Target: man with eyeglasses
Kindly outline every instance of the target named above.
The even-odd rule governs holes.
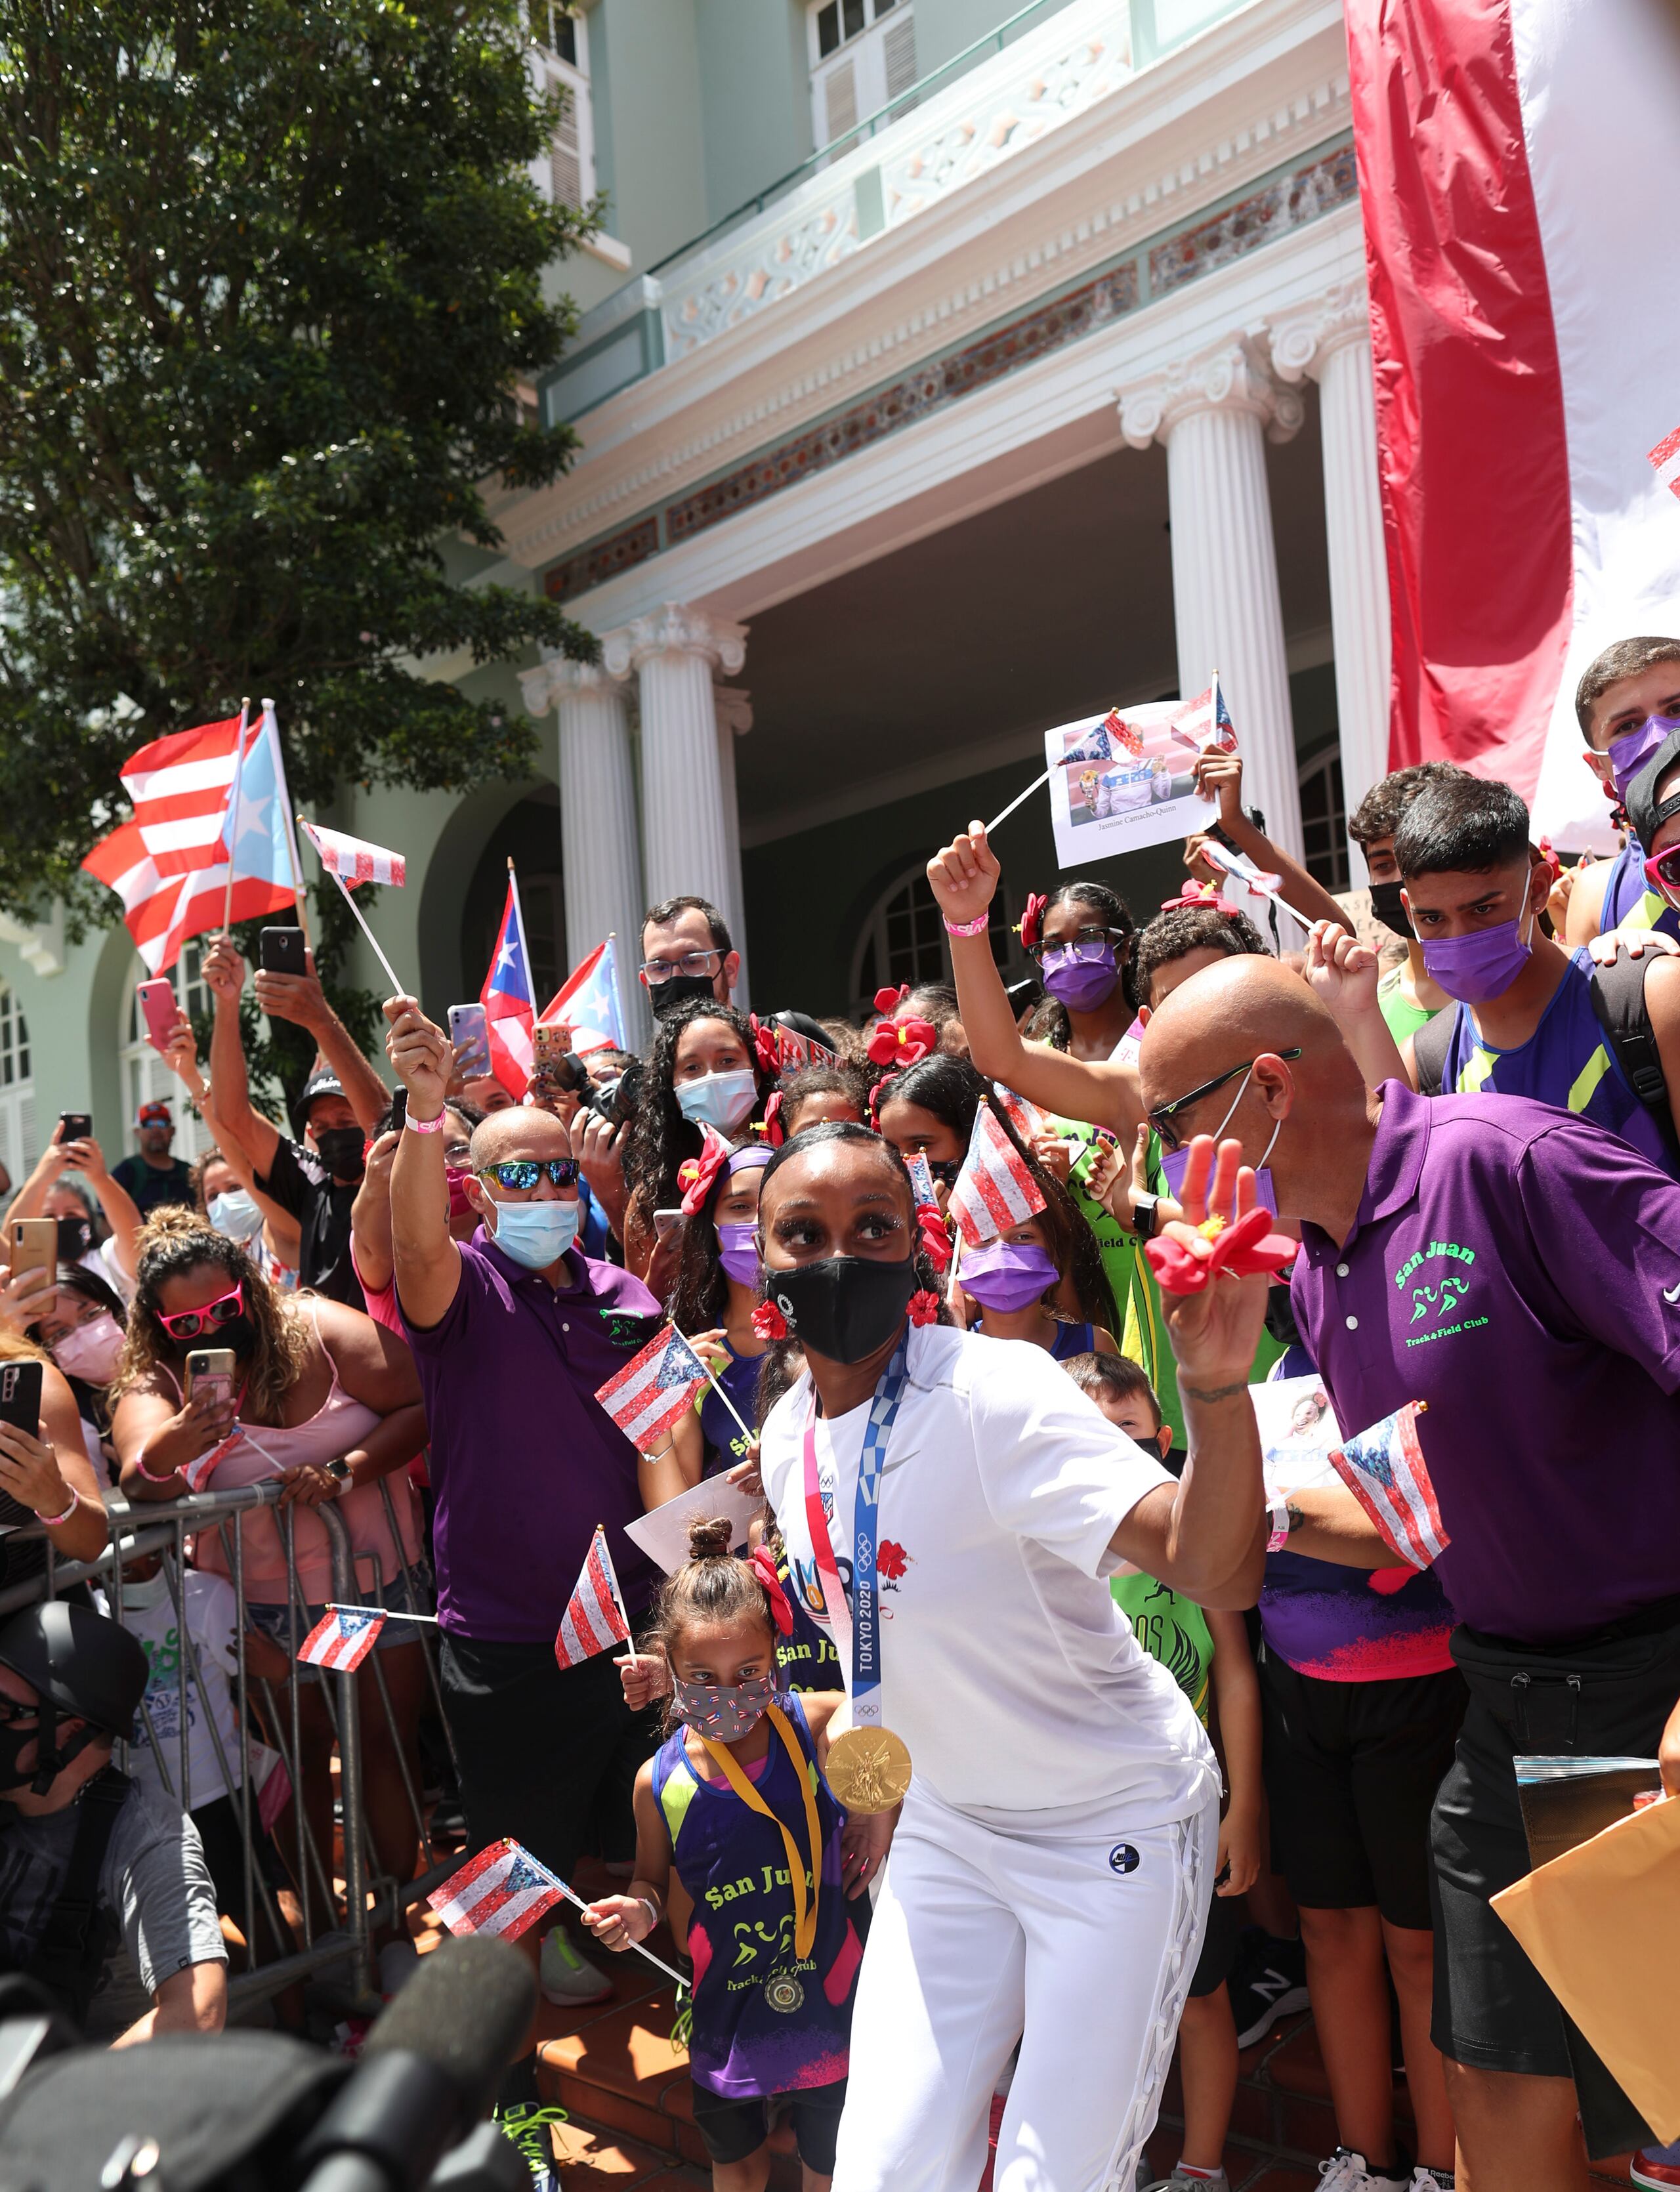
[[[652,906],[644,916],[642,931],[642,961],[637,971],[655,1017],[662,1017],[689,999],[709,996],[720,1004],[729,1004],[740,972],[740,955],[733,947],[728,928],[719,910],[700,897],[686,895],[670,898]]]
[[[1164,1001],[1144,1034],[1140,1064],[1144,1104],[1181,1139],[1223,1124],[1250,1165],[1266,1159],[1278,1212],[1300,1221],[1302,1248],[1290,1282],[1293,1314],[1346,1431],[1363,1430],[1414,1401],[1427,1404],[1397,1476],[1415,1509],[1438,1513],[1444,1548],[1432,1565],[1459,1619],[1450,1646],[1471,1698],[1432,1817],[1436,2045],[1445,2059],[1461,2164],[1471,2182],[1540,2192],[1586,2192],[1570,2049],[1560,2007],[1491,1906],[1492,1896],[1530,1869],[1512,1763],[1520,1752],[1660,1756],[1669,1793],[1680,1789],[1680,1186],[1622,1138],[1572,1112],[1515,1095],[1419,1095],[1396,1078],[1371,1093],[1323,1002],[1277,962],[1242,956],[1201,971]],[[1354,1567],[1391,1567],[1397,1552],[1371,1530],[1368,1540],[1310,1550]]]
[[[658,1573],[624,1533],[630,1521],[684,1488],[671,1453],[644,1460],[593,1396],[659,1328],[659,1304],[637,1277],[578,1248],[579,1170],[566,1124],[550,1110],[525,1105],[487,1116],[472,1129],[463,1190],[482,1222],[467,1242],[450,1233],[445,1098],[454,1063],[448,1036],[409,998],[386,1004],[390,1062],[409,1093],[406,1119],[390,1173],[391,1243],[398,1306],[420,1373],[429,1425],[442,1676],[473,1850],[510,1835],[567,1879],[585,1848],[614,1860],[632,1855],[631,1795],[636,1772],[656,1740],[652,1724],[626,1709],[614,1658],[603,1653],[562,1671],[554,1641],[598,1524],[603,1525],[631,1623],[646,1613]],[[557,1931],[541,1955],[542,1984],[551,1999],[577,2002],[611,1989]],[[534,2104],[532,2058],[523,2058],[502,2094],[510,2109]]]

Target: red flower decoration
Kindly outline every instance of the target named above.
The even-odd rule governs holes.
[[[1186,881],[1179,896],[1161,903],[1162,912],[1198,907],[1209,908],[1228,917],[1235,917],[1238,909],[1219,895],[1218,887],[1213,883]]]
[[[919,1290],[911,1297],[908,1305],[908,1313],[911,1324],[919,1327],[931,1325],[937,1322],[940,1307],[939,1297],[929,1289]]]
[[[793,1624],[792,1609],[785,1588],[777,1572],[774,1558],[767,1548],[761,1544],[751,1556],[750,1563],[765,1591],[776,1630],[784,1638],[791,1634]]]
[[[709,1125],[702,1126],[702,1150],[700,1158],[686,1160],[677,1169],[677,1185],[683,1191],[681,1207],[684,1215],[692,1217],[702,1212],[715,1184],[732,1153],[731,1145]]]
[[[932,1053],[937,1043],[937,1031],[930,1022],[913,1015],[900,1020],[883,1019],[877,1023],[869,1039],[866,1052],[871,1061],[884,1067],[906,1067]]]
[[[1024,948],[1030,950],[1039,943],[1042,933],[1043,918],[1048,905],[1047,894],[1029,893],[1021,921],[1017,928]]]
[[[1210,1252],[1203,1257],[1169,1236],[1146,1242],[1145,1252],[1162,1291],[1180,1295],[1202,1292],[1220,1271],[1238,1278],[1275,1272],[1291,1262],[1299,1252],[1299,1242],[1269,1232],[1271,1214],[1258,1205],[1231,1223],[1216,1216],[1207,1220],[1197,1231],[1210,1243]]]
[[[895,1581],[900,1579],[906,1571],[909,1558],[902,1547],[894,1542],[883,1539],[877,1546],[877,1564],[878,1573],[884,1578]]]
[[[889,986],[877,990],[874,1001],[875,1010],[880,1014],[890,1018],[911,993],[907,983],[895,990]]]
[[[749,1016],[749,1027],[758,1070],[764,1075],[774,1075],[780,1071],[781,1064],[775,1030],[771,1024],[760,1022],[754,1013]]]
[[[785,1315],[774,1303],[766,1300],[757,1304],[751,1314],[751,1321],[753,1331],[760,1338],[768,1341],[778,1341],[787,1337],[789,1328]]]
[[[943,1273],[950,1267],[951,1247],[946,1222],[936,1204],[922,1203],[916,1206],[915,1213],[919,1230],[919,1245],[937,1271]]]
[[[786,1139],[786,1130],[782,1121],[783,1099],[781,1091],[778,1088],[771,1095],[766,1106],[763,1124],[763,1132],[765,1142],[772,1149],[780,1147]]]

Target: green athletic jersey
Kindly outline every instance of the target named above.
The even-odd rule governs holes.
[[[1204,1610],[1167,1585],[1141,1573],[1113,1576],[1109,1582],[1112,1597],[1126,1614],[1140,1644],[1170,1671],[1206,1727],[1209,1719],[1209,1687],[1214,1646]]]

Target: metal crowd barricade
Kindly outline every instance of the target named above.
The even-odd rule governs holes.
[[[372,1938],[375,1926],[396,1922],[460,1862],[436,1857],[422,1795],[411,1771],[377,1649],[368,1655],[422,1855],[418,1877],[402,1884],[379,1872],[366,1818],[363,1733],[357,1674],[317,1668],[339,1760],[338,1812],[342,1834],[345,1925],[336,1924],[333,1848],[319,1849],[309,1827],[303,1790],[300,1683],[289,1681],[284,1713],[272,1684],[248,1676],[245,1637],[249,1624],[240,1516],[261,1506],[280,1508],[281,1486],[273,1482],[137,1505],[107,1489],[106,1518],[110,1542],[98,1559],[83,1564],[59,1559],[47,1540],[45,1570],[0,1590],[0,1618],[83,1581],[102,1588],[114,1618],[123,1618],[123,1561],[159,1553],[175,1620],[179,1746],[174,1771],[143,1702],[144,1732],[164,1790],[190,1812],[195,1804],[190,1758],[193,1693],[215,1753],[220,1788],[197,1795],[201,1804],[225,1793],[234,1800],[243,1852],[243,1908],[235,1919],[243,1936],[247,1968],[229,1980],[230,2016],[330,1967],[348,1962],[357,2001],[375,2003]],[[237,1785],[186,1614],[187,1538],[219,1533],[235,1598]],[[264,1732],[290,1777],[294,1832],[284,1852],[305,1945],[299,1949],[258,1854],[269,1833],[258,1818],[252,1776],[251,1704],[256,1693],[264,1699]],[[329,1504],[311,1509],[328,1533],[334,1601],[347,1605],[386,1603],[375,1556],[354,1554],[343,1516]],[[287,1650],[294,1665],[309,1624],[296,1565],[293,1508],[277,1516],[287,1563]],[[424,1656],[431,1697],[453,1753],[429,1624],[412,1624]],[[388,1484],[380,1483],[392,1542],[402,1559],[404,1546]],[[8,1545],[45,1535],[38,1524],[8,1533]],[[403,1567],[412,1604],[425,1570]],[[283,1951],[258,1965],[263,1946]],[[356,1571],[364,1562],[373,1572],[364,1584]],[[128,1746],[118,1744],[117,1763],[126,1765]]]

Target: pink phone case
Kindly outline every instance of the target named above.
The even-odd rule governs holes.
[[[178,1019],[179,1007],[173,983],[160,977],[139,983],[136,992],[146,1023],[147,1040],[161,1054]]]

